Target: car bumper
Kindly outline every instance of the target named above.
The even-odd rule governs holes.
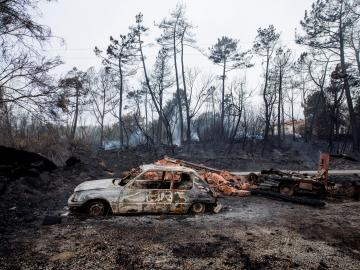
[[[69,197],[68,202],[68,206],[71,210],[72,209],[80,208],[83,204],[82,202],[76,201],[74,200],[75,194],[73,194]]]

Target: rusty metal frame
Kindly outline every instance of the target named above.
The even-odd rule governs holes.
[[[140,165],[141,173],[128,181],[124,186],[119,186],[120,182],[116,185],[113,179],[98,180],[106,183],[110,181],[113,184],[105,188],[92,189],[88,190],[81,190],[77,187],[74,194],[70,198],[68,202],[70,207],[74,206],[78,207],[84,205],[87,201],[100,199],[108,202],[114,214],[127,213],[186,213],[193,204],[198,202],[206,204],[216,205],[217,199],[215,195],[208,185],[200,176],[196,171],[190,168],[179,166],[171,166],[150,164],[141,166]],[[136,181],[141,179],[145,173],[150,171],[156,171],[178,173],[187,173],[191,176],[192,185],[192,189],[173,189],[174,180],[170,181],[170,189],[130,189],[129,187]],[[76,201],[74,199],[76,191],[78,192]]]

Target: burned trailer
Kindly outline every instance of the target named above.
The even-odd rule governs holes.
[[[324,177],[320,175],[314,177],[294,172],[289,172],[271,169],[269,170],[264,170],[258,175],[250,175],[249,180],[257,184],[257,189],[266,191],[275,192],[279,193],[286,196],[303,195],[315,195],[319,196],[327,193],[327,181],[325,181]]]
[[[309,175],[296,172],[288,171],[283,171],[274,169],[266,170],[261,171],[260,175],[250,174],[248,178],[258,186],[257,189],[260,190],[279,193],[284,196],[303,195],[314,195],[319,196],[327,194],[328,190],[328,180],[329,158],[329,154],[325,153],[320,154],[318,174],[314,176],[309,176]]]
[[[168,213],[181,214],[191,212],[195,214],[203,214],[207,208],[217,213],[222,206],[217,202],[217,193],[211,189],[207,183],[201,179],[197,172],[189,168],[178,166],[163,166],[150,164],[141,166],[139,171],[135,177],[133,173],[121,179],[107,179],[90,181],[84,182],[75,188],[73,195],[69,198],[68,203],[70,209],[80,209],[85,210],[90,216],[99,216],[111,212],[115,214],[144,213]]]

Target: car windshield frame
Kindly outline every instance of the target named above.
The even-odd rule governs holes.
[[[191,188],[189,189],[174,189],[174,185],[175,181],[173,180],[170,181],[171,185],[170,186],[170,190],[173,191],[189,191],[193,189],[195,185],[195,177],[196,177],[200,179],[202,178],[195,172],[182,170],[170,170],[158,168],[151,168],[143,171],[139,174],[133,178],[129,180],[129,182],[124,185],[125,188],[130,189],[135,189],[130,186],[137,180],[142,180],[144,179],[140,179],[144,176],[145,173],[150,172],[158,172],[167,173],[165,172],[172,173],[179,173],[177,174],[185,173],[189,175],[190,177],[191,184]],[[120,182],[127,179],[129,175],[123,178],[122,178]],[[153,180],[156,181],[160,181],[158,180]],[[141,190],[145,190],[143,189],[138,189]]]

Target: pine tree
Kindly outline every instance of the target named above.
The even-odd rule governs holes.
[[[209,58],[213,63],[222,66],[222,73],[221,77],[222,83],[220,111],[221,135],[224,136],[224,128],[225,106],[225,86],[226,74],[231,71],[237,69],[245,68],[249,68],[253,66],[250,62],[250,58],[247,51],[241,53],[238,44],[238,40],[237,40],[224,36],[218,39],[217,43],[210,48],[210,54]]]

